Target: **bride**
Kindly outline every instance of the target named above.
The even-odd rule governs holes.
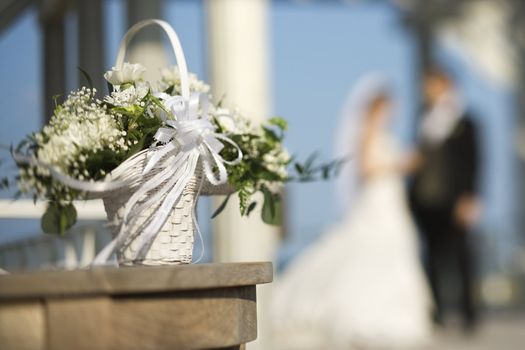
[[[387,86],[380,76],[368,76],[359,83],[351,94],[340,131],[344,132],[340,148],[352,154],[347,171],[341,175],[345,183],[346,198],[354,198],[352,207],[341,222],[295,259],[276,281],[274,293],[274,311],[277,341],[282,349],[419,349],[428,343],[432,332],[432,324],[430,319],[431,301],[419,259],[418,244],[415,228],[408,211],[402,177],[410,168],[413,162],[404,161],[397,149],[396,143],[388,127],[392,104]]]

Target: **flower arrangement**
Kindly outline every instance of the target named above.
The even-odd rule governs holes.
[[[42,227],[45,232],[63,233],[75,223],[77,215],[72,201],[87,198],[86,192],[69,185],[56,174],[87,183],[107,180],[118,166],[138,152],[162,145],[166,141],[158,139],[158,132],[178,117],[173,111],[173,97],[181,95],[181,81],[177,67],[163,69],[161,82],[154,88],[143,80],[144,67],[139,64],[124,63],[120,69],[115,68],[104,75],[111,88],[110,94],[99,99],[94,88],[83,87],[70,93],[62,104],[58,102],[49,124],[20,143],[13,153],[19,167],[18,185],[21,192],[33,194],[34,198],[48,200],[48,207],[42,219]],[[225,108],[219,103],[209,103],[205,117],[202,110],[198,110],[199,118],[206,118],[212,131],[226,135],[233,142],[224,142],[219,154],[225,160],[229,184],[240,199],[240,211],[242,215],[249,215],[257,205],[253,194],[263,192],[262,220],[271,224],[278,224],[280,196],[278,186],[290,180],[308,181],[320,177],[327,178],[338,171],[341,161],[313,166],[313,157],[302,164],[293,161],[283,144],[287,123],[283,118],[272,118],[262,125],[254,125],[239,113]],[[189,92],[206,94],[211,102],[210,86],[189,73]],[[224,208],[230,196],[228,195],[214,216]],[[295,175],[290,175],[288,168],[293,163]],[[240,150],[242,160],[233,162]]]

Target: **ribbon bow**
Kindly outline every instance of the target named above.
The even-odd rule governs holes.
[[[182,96],[172,96],[162,93],[156,95],[175,119],[170,119],[166,113],[162,117],[167,126],[159,128],[154,137],[155,141],[150,148],[142,175],[147,177],[153,169],[158,169],[157,173],[150,178],[133,194],[125,205],[123,221],[119,233],[112,242],[101,251],[94,260],[94,264],[104,263],[115,250],[125,245],[127,240],[141,233],[141,239],[137,247],[137,256],[141,256],[145,247],[151,242],[164,225],[186,186],[196,174],[197,167],[200,161],[206,178],[212,185],[220,185],[226,183],[228,178],[225,164],[238,164],[242,159],[242,153],[237,144],[223,134],[217,133],[208,116],[209,102],[208,97],[202,93],[193,93],[187,102]],[[156,206],[154,213],[145,225],[139,225],[143,232],[130,232],[130,228],[134,228],[139,213]],[[221,157],[219,153],[224,147],[224,142],[232,145],[237,151],[237,158],[232,161],[228,161]],[[194,199],[194,208],[199,192]],[[201,185],[205,178],[200,178]]]

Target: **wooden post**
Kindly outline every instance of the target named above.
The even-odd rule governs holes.
[[[34,0],[4,0],[0,2],[0,34],[4,30],[8,28],[29,6],[33,4]]]
[[[78,32],[78,66],[89,74],[93,82],[93,86],[98,90],[99,95],[105,90],[106,86],[103,74],[105,70],[104,59],[103,12],[103,7],[102,0],[77,0]],[[79,73],[79,86],[87,84],[83,76]]]
[[[43,81],[44,87],[43,91],[44,107],[44,122],[49,121],[55,106],[53,96],[65,93],[65,69],[66,65],[65,54],[64,23],[64,17],[66,10],[66,1],[62,0],[40,0],[40,20],[43,36],[43,65],[44,77]]]

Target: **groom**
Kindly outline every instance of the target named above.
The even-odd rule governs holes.
[[[424,75],[424,91],[427,108],[421,120],[419,131],[419,148],[421,159],[419,167],[415,171],[409,191],[412,210],[426,246],[426,268],[435,303],[435,322],[442,323],[444,275],[449,271],[459,275],[460,289],[456,296],[459,300],[465,328],[466,330],[473,329],[476,323],[477,312],[474,299],[473,282],[474,274],[471,248],[469,244],[469,230],[475,222],[478,210],[478,199],[476,191],[479,170],[478,159],[478,150],[476,138],[477,130],[465,108],[450,76],[438,68],[433,68]]]

